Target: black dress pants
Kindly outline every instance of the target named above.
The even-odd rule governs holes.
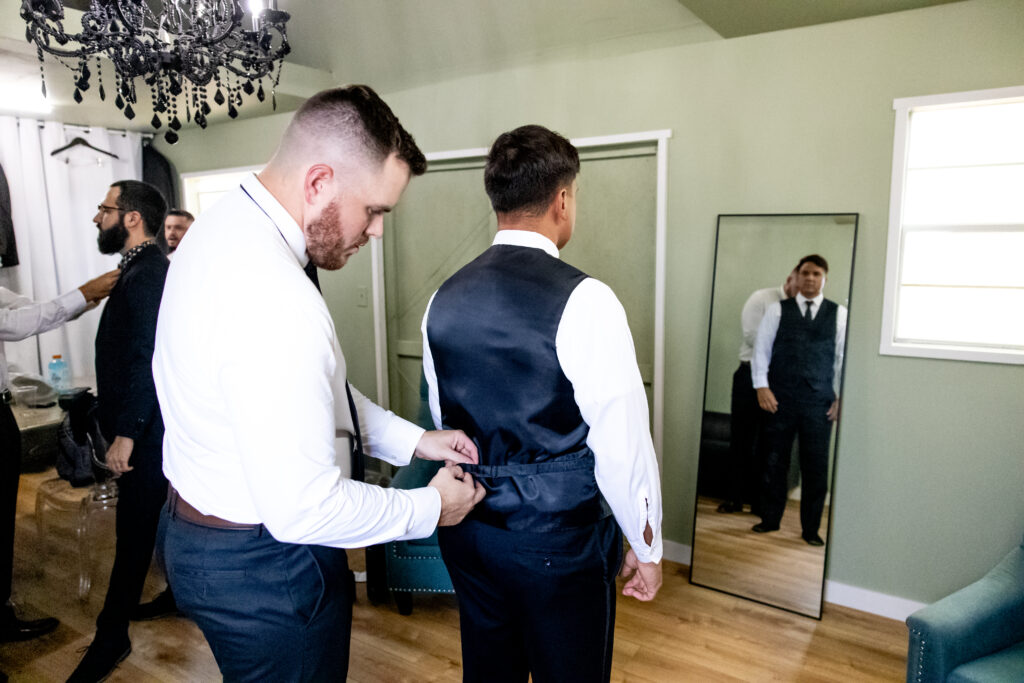
[[[589,527],[546,533],[517,532],[497,528],[474,520],[438,530],[439,543],[459,601],[464,681],[477,683],[525,683],[532,673],[534,683],[598,683],[610,679],[616,598],[615,578],[622,562],[622,536],[614,517],[609,517]]]
[[[9,405],[0,404],[0,607],[6,604],[11,595],[14,547],[14,538],[17,500],[21,467],[21,441],[19,429]]]
[[[741,363],[733,376],[731,398],[730,441],[727,480],[727,493],[728,501],[737,505],[749,503],[758,508],[763,468],[763,431],[764,413],[759,406],[756,391],[752,384],[750,363]]]
[[[116,535],[115,556],[104,606],[97,619],[97,637],[107,636],[120,637],[127,634],[130,616],[140,599],[153,554],[161,509],[166,499],[168,483],[162,472],[161,446],[157,445],[137,445],[130,460],[133,469],[121,475],[117,480],[118,496],[115,525]]]
[[[766,417],[765,434],[768,450],[766,460],[760,513],[764,525],[778,528],[784,512],[787,498],[787,476],[795,436],[799,435],[799,459],[801,471],[801,500],[800,509],[802,534],[806,537],[818,534],[828,483],[829,449],[832,425],[826,416],[833,399],[826,399],[801,402],[783,395],[778,395],[778,411]]]

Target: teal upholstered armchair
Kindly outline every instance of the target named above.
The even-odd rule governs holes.
[[[369,599],[375,603],[385,602],[389,595],[394,599],[400,613],[404,615],[412,614],[412,595],[419,593],[455,593],[445,565],[442,560],[436,531],[427,538],[404,541],[393,541],[367,549],[367,587]],[[391,487],[409,489],[426,486],[443,463],[413,459],[410,464],[399,469],[392,480]],[[421,378],[421,407],[417,422],[428,430],[433,428],[427,401],[427,389],[425,379]]]
[[[1024,681],[1024,542],[981,579],[943,599],[916,612],[907,619],[909,639],[907,682]]]

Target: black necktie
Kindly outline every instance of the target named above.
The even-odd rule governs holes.
[[[805,301],[806,309],[804,315],[804,319],[809,321],[812,320],[812,316],[811,312],[813,301]]]
[[[351,479],[364,482],[365,476],[364,461],[360,428],[358,415],[350,387],[346,380],[345,386],[348,404],[353,425],[350,441],[351,475]],[[316,266],[310,261],[303,270],[320,292],[320,288]]]

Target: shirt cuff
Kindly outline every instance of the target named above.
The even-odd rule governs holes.
[[[661,534],[657,532],[654,536],[652,544],[649,548],[645,543],[637,544],[630,543],[630,547],[633,549],[638,561],[645,563],[655,563],[660,562],[663,556],[663,544]]]
[[[414,515],[412,524],[406,534],[397,538],[396,540],[409,540],[429,537],[437,527],[441,511],[441,499],[439,490],[429,486],[421,488],[402,490],[402,494],[407,495],[412,499]]]
[[[58,297],[57,303],[67,314],[68,319],[74,318],[81,314],[85,309],[87,305],[87,301],[81,291],[76,288]]]
[[[371,452],[373,456],[398,466],[408,465],[412,460],[416,447],[426,430],[395,415],[388,427],[387,437],[373,447]]]

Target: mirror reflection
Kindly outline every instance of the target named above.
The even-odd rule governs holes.
[[[723,215],[719,217],[714,276],[690,582],[820,618],[828,535],[831,484],[841,402],[841,385],[857,214],[795,214],[791,215]]]

